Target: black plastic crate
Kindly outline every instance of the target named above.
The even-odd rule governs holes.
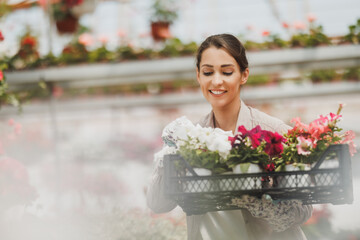
[[[198,176],[187,162],[179,155],[166,155],[164,159],[165,176],[165,195],[170,198],[176,201],[181,208],[189,215],[196,214],[202,214],[207,212],[240,209],[237,206],[231,205],[232,199],[240,197],[245,194],[260,197],[264,194],[269,194],[274,200],[299,199],[305,204],[318,204],[322,203],[343,204],[349,204],[353,202],[353,191],[351,165],[351,159],[349,153],[349,149],[347,144],[330,145],[310,170],[306,171],[269,172],[204,176]],[[176,167],[176,162],[186,167]],[[271,179],[272,184],[262,180]]]

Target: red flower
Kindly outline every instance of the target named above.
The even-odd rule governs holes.
[[[22,45],[29,45],[30,47],[34,47],[36,44],[36,39],[34,37],[28,36],[26,37],[22,40]]]
[[[266,30],[265,30],[262,32],[262,36],[265,37],[270,35],[270,32]]]
[[[289,28],[289,25],[285,22],[282,23],[283,28],[287,28],[285,29]]]
[[[4,76],[2,70],[0,70],[0,83],[4,78]]]
[[[4,40],[4,37],[1,31],[0,32],[0,42]]]
[[[273,163],[269,163],[271,164],[267,164],[265,168],[266,171],[271,172],[275,170],[275,164]]]
[[[286,139],[282,136],[276,132],[272,133],[274,132],[266,131],[264,130],[263,132],[266,143],[264,151],[270,156],[276,156],[280,155],[283,151],[283,144],[281,143],[285,142]]]
[[[229,136],[228,139],[228,141],[230,141],[232,146],[233,146],[237,138],[236,136],[234,137]]]

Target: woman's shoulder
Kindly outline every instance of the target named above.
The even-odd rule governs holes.
[[[211,110],[211,112],[200,118],[201,119],[194,124],[198,124],[202,127],[208,127],[212,126],[213,113]]]
[[[254,125],[260,125],[261,128],[265,130],[280,132],[286,132],[286,131],[291,128],[282,120],[270,115],[255,108],[251,107],[249,107],[250,112],[252,121],[253,121]]]

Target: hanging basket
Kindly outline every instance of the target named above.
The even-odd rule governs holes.
[[[80,4],[72,7],[71,10],[72,15],[78,18],[80,18],[82,15],[94,12],[96,6],[97,0],[85,0]]]
[[[56,26],[59,33],[62,34],[68,33],[69,34],[76,32],[78,25],[78,18],[74,17],[72,14],[68,14],[65,18],[56,21]]]
[[[169,26],[170,28],[170,23],[168,22],[152,22],[151,25],[151,30],[152,36],[155,41],[163,41],[171,37],[170,31]]]

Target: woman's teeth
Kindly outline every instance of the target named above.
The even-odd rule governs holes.
[[[219,95],[225,92],[226,91],[218,91],[210,90],[210,92],[216,95]]]

